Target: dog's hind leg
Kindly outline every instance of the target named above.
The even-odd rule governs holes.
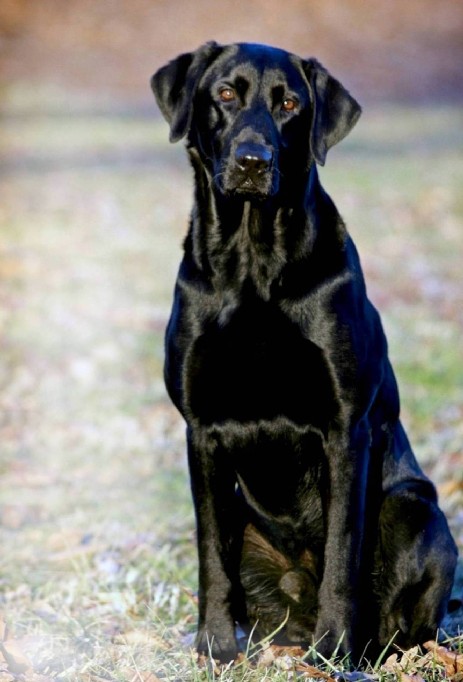
[[[445,516],[438,507],[433,487],[428,481],[404,483],[392,489],[383,502],[379,520],[379,540],[376,555],[376,591],[379,601],[379,644],[385,647],[393,637],[395,643],[405,649],[435,638],[440,623],[446,611],[447,604],[452,587],[457,557],[456,546],[450,534]]]

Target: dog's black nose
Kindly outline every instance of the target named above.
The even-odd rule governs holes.
[[[240,144],[237,146],[235,154],[235,159],[238,166],[241,170],[252,176],[263,174],[270,169],[273,156],[272,149],[261,144],[248,142]]]

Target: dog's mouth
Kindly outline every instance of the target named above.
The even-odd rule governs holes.
[[[232,149],[224,166],[224,172],[217,176],[219,187],[227,196],[240,196],[260,198],[267,198],[276,194],[279,187],[275,155],[273,148],[265,144],[253,142],[242,142]]]
[[[275,195],[278,193],[279,186],[277,174],[269,171],[264,174],[255,176],[236,171],[231,173],[225,173],[217,178],[217,183],[220,190],[223,194],[229,197],[237,197],[261,199],[265,199]]]
[[[276,190],[272,187],[273,183],[264,182],[264,183],[257,182],[250,177],[246,177],[242,182],[231,189],[230,194],[245,196],[249,196],[265,198],[276,194]]]
[[[242,190],[245,191],[252,191],[257,190],[259,189],[257,185],[253,180],[251,177],[246,177],[242,183],[240,187],[237,188],[238,191]]]

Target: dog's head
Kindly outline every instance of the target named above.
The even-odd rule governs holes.
[[[347,90],[314,59],[305,60],[282,50],[261,45],[237,44],[223,47],[211,41],[194,52],[182,55],[157,71],[152,78],[151,84],[159,106],[171,129],[170,138],[173,143],[188,134],[189,147],[195,148],[218,190],[225,195],[241,195],[245,197],[265,198],[274,195],[305,173],[313,162],[324,165],[328,149],[346,136],[360,116],[361,108]]]

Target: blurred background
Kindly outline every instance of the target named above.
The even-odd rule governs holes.
[[[405,3],[389,2],[385,0],[326,0],[322,3],[312,0],[248,0],[242,3],[226,0],[214,3],[209,0],[133,0],[129,3],[119,0],[40,0],[2,0],[0,12],[3,83],[21,81],[35,87],[48,84],[91,93],[95,96],[112,95],[138,102],[146,102],[146,79],[155,68],[178,53],[192,49],[207,40],[268,42],[305,56],[317,55],[333,71],[346,80],[362,101],[408,101],[414,104],[439,100],[455,102],[462,98],[463,26],[463,7],[454,0],[409,0]]]
[[[401,390],[403,417],[420,462],[437,483],[441,501],[461,549],[463,545],[463,194],[463,3],[453,0],[323,0],[248,0],[242,3],[231,0],[0,0],[0,639],[16,643],[26,680],[153,680],[139,671],[176,667],[177,679],[184,679],[179,651],[195,624],[196,564],[193,517],[185,462],[183,424],[167,400],[162,379],[163,337],[191,201],[191,178],[182,143],[172,147],[148,85],[151,74],[167,60],[208,40],[268,42],[304,56],[316,56],[363,104],[364,114],[350,136],[331,152],[320,176],[347,223],[361,254],[370,296],[381,312]],[[461,626],[463,581],[457,578],[453,630]],[[19,663],[0,650],[0,673]]]

